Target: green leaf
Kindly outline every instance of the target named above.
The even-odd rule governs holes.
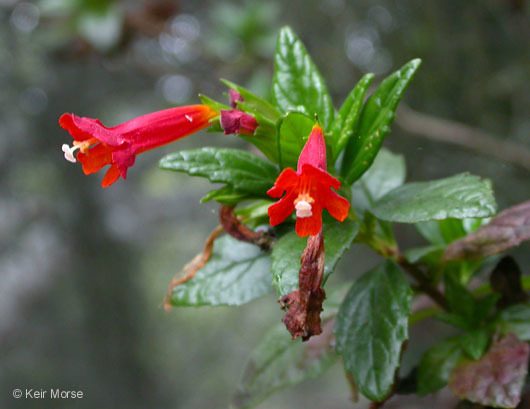
[[[408,317],[411,311],[412,291],[403,271],[394,262],[388,261],[375,269],[366,273],[352,286],[339,311],[336,328],[337,352],[342,355],[347,372],[352,375],[360,392],[370,400],[381,401],[385,399],[392,389],[395,373],[400,363],[402,345],[408,338]]]
[[[333,120],[334,114],[333,104],[325,83],[302,43],[290,27],[284,27],[279,32],[274,60],[274,73],[272,89],[273,98],[277,106],[284,111],[292,110],[302,112],[311,117],[317,114],[320,121],[326,130]]]
[[[458,314],[454,313],[446,313],[442,312],[435,315],[434,318],[454,327],[461,329],[465,331],[472,329],[472,325],[470,325],[468,318]]]
[[[426,221],[417,223],[415,226],[422,235],[433,244],[439,244],[437,245],[447,244],[467,234],[463,224],[463,220],[448,218],[448,219],[437,221]]]
[[[212,190],[205,195],[201,198],[200,203],[205,203],[209,201],[214,200],[222,204],[231,206],[236,204],[244,200],[247,200],[252,197],[247,193],[237,192],[233,187],[229,186],[225,186],[219,189]]]
[[[460,219],[464,218],[487,217],[495,213],[496,206],[491,186],[491,182],[467,173],[463,173],[448,178],[427,182],[408,183],[388,193],[376,202],[371,210],[375,216],[381,219],[394,222],[411,223],[428,220],[440,220],[452,217]]]
[[[226,305],[230,306],[243,305],[270,292],[272,288],[270,281],[270,257],[256,246],[239,241],[229,236],[223,236],[215,241],[212,256],[204,267],[198,270],[194,278],[172,288],[170,303],[175,306],[202,306],[206,305],[215,306]]]
[[[443,220],[435,220],[419,222],[414,225],[415,227],[426,240],[436,245],[446,245],[470,233],[479,228],[486,219],[457,219],[450,218]]]
[[[462,349],[471,359],[476,360],[480,359],[484,354],[487,348],[489,341],[490,336],[489,332],[485,329],[475,329],[459,336],[458,338]]]
[[[352,204],[354,210],[357,216],[363,220],[366,225],[371,225],[365,230],[369,231],[368,236],[376,235],[382,238],[390,246],[395,246],[395,240],[393,234],[393,229],[390,223],[377,219],[367,212],[372,207],[374,202],[388,192],[398,187],[404,182],[406,173],[405,161],[402,155],[394,154],[388,150],[383,148],[378,154],[371,168],[353,185],[351,190]]]
[[[254,145],[263,152],[266,157],[273,162],[278,163],[278,159],[277,132],[276,123],[282,114],[268,101],[254,94],[250,91],[238,85],[222,78],[221,82],[230,88],[235,90],[240,93],[244,100],[237,102],[238,109],[250,114],[257,120],[258,126],[253,135],[236,134],[241,138]],[[224,108],[228,110],[233,108]]]
[[[232,149],[205,147],[200,149],[176,152],[165,157],[160,161],[159,165],[162,169],[188,173],[189,175],[207,177],[211,182],[226,183],[239,192],[249,193],[265,197],[265,192],[274,184],[277,174],[277,168],[269,162],[253,154],[237,149]]]
[[[310,134],[312,129],[315,124],[315,120],[310,118],[306,115],[298,112],[288,112],[279,122],[278,127],[279,137],[278,141],[279,151],[279,162],[282,169],[288,167],[296,169],[298,158]]]
[[[245,409],[254,407],[272,393],[288,386],[297,384],[307,379],[318,377],[336,362],[337,357],[331,344],[334,339],[330,327],[326,332],[326,327],[333,322],[324,323],[324,331],[322,335],[312,337],[308,343],[302,343],[300,339],[293,340],[283,324],[274,327],[252,353],[244,373],[243,378],[232,403],[233,409]]]
[[[205,105],[215,110],[216,111],[225,110],[229,110],[232,108],[228,106],[212,99],[203,94],[199,94],[199,97],[203,105]]]
[[[273,284],[277,289],[280,297],[286,295],[298,288],[298,278],[301,265],[300,260],[301,255],[307,244],[307,238],[299,237],[294,230],[293,230],[283,236],[277,241],[271,254],[272,264],[272,272],[274,279]],[[344,253],[349,249],[359,230],[359,225],[355,222],[351,221],[347,221],[340,223],[335,221],[330,223],[324,223],[325,267],[323,284],[334,270],[336,265]]]
[[[501,295],[497,293],[488,294],[483,297],[479,299],[476,299],[474,309],[474,314],[473,319],[475,323],[480,323],[486,319],[498,301],[501,297]]]
[[[446,386],[449,380],[451,372],[461,358],[462,354],[460,343],[457,337],[444,340],[438,343],[426,352],[423,356],[418,367],[417,382],[417,393],[422,396],[428,394],[433,393]]]
[[[350,185],[357,180],[372,164],[386,136],[390,131],[390,125],[394,118],[394,112],[405,91],[421,63],[418,58],[409,62],[384,80],[373,95],[367,100],[361,112],[357,132],[350,137],[344,152],[341,174]]]
[[[333,139],[331,144],[332,146],[332,156],[335,159],[345,147],[349,140],[357,131],[361,109],[364,101],[365,94],[375,75],[369,73],[364,76],[350,93],[344,102],[333,122],[330,131]]]
[[[466,330],[476,329],[479,328],[488,315],[498,299],[498,294],[490,294],[478,299],[463,285],[457,280],[454,274],[446,273],[444,276],[445,294],[449,307],[450,313],[439,313],[436,318],[456,327]]]
[[[246,223],[249,220],[257,220],[266,217],[268,218],[268,207],[275,202],[269,200],[260,200],[248,206],[235,209],[235,214],[239,217],[243,218]]]
[[[432,245],[434,246],[428,246],[413,248],[405,251],[404,255],[410,263],[416,263],[420,261],[431,265],[437,263],[442,254],[444,250],[443,246]]]
[[[278,134],[276,125],[265,120],[261,115],[256,113],[257,114],[253,114],[259,125],[256,129],[253,135],[247,135],[241,133],[237,134],[240,138],[254,145],[271,161],[275,163],[279,163]]]
[[[506,308],[500,313],[496,321],[497,326],[503,334],[513,333],[520,339],[524,341],[530,341],[530,303],[521,303]]]
[[[465,287],[451,274],[444,274],[445,295],[450,311],[465,318],[469,324],[474,324],[475,304],[475,296]]]
[[[228,87],[240,93],[244,100],[237,103],[239,108],[248,113],[258,113],[273,122],[276,122],[280,118],[281,114],[270,102],[254,94],[250,91],[236,84],[225,79],[221,79],[221,82]]]
[[[353,205],[357,213],[363,214],[365,210],[370,209],[375,202],[387,193],[400,186],[404,183],[406,175],[406,167],[404,157],[398,154],[395,154],[383,147],[378,154],[372,166],[352,187],[352,197]]]

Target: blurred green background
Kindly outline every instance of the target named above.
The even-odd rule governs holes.
[[[159,306],[172,276],[201,249],[204,239],[217,224],[215,204],[197,205],[209,188],[207,181],[157,170],[157,162],[165,153],[207,145],[246,147],[237,137],[203,132],[169,146],[141,155],[127,177],[104,191],[100,186],[102,173],[86,177],[78,166],[64,161],[60,146],[72,140],[56,123],[63,111],[98,118],[112,126],[138,115],[176,105],[198,103],[198,91],[223,101],[225,91],[217,79],[226,78],[267,96],[277,29],[289,23],[308,46],[338,105],[364,72],[374,72],[381,78],[412,58],[421,57],[424,63],[404,98],[409,110],[401,111],[385,146],[406,156],[409,181],[427,180],[467,171],[492,179],[501,209],[528,199],[530,188],[530,134],[530,26],[528,2],[516,0],[422,1],[418,0],[162,1],[52,0],[32,1],[0,0],[0,408],[227,408],[250,352],[267,330],[283,317],[273,294],[241,308],[174,309],[168,314]],[[283,392],[263,403],[259,408],[351,408],[347,384],[339,364],[324,376]],[[355,247],[345,258],[328,285],[349,281],[379,261],[365,248]],[[428,321],[414,329],[404,371],[447,327]],[[83,390],[83,400],[16,400],[10,395],[14,388]],[[438,117],[457,122],[440,133],[455,137],[457,144],[437,141],[431,131]],[[403,248],[423,242],[408,226],[398,226],[397,232]],[[422,408],[433,400],[392,399],[386,407]],[[527,274],[530,257],[527,246],[511,252]],[[498,143],[488,151],[484,137]],[[417,111],[427,115],[426,125],[418,120]],[[443,392],[437,399],[448,404]]]

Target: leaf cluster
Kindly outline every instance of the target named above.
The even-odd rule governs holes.
[[[466,173],[432,181],[406,182],[405,158],[382,147],[395,115],[398,104],[420,65],[420,59],[412,60],[383,80],[367,98],[374,76],[369,73],[359,80],[339,109],[335,108],[325,82],[301,41],[290,28],[285,27],[279,33],[274,61],[271,102],[232,82],[223,80],[224,85],[242,94],[243,101],[237,102],[237,108],[253,116],[259,125],[253,135],[238,135],[259,149],[261,156],[241,150],[209,147],[175,153],[160,160],[160,168],[206,178],[224,186],[211,191],[203,198],[233,207],[242,221],[252,228],[268,224],[267,208],[272,203],[265,194],[281,171],[287,167],[296,168],[297,159],[317,118],[324,129],[328,155],[328,170],[342,182],[340,193],[351,200],[351,212],[346,222],[324,218],[325,261],[324,284],[343,255],[354,243],[367,245],[387,260],[363,274],[351,286],[345,297],[330,296],[323,309],[327,315],[325,333],[306,344],[290,340],[287,332],[276,326],[269,331],[252,355],[234,402],[236,408],[252,408],[269,394],[283,387],[319,375],[340,359],[359,392],[373,401],[383,402],[399,387],[399,365],[409,337],[409,327],[422,319],[433,317],[453,327],[459,334],[440,341],[424,354],[415,372],[415,391],[421,395],[432,393],[447,385],[456,368],[468,361],[486,360],[495,336],[512,333],[522,341],[530,341],[530,306],[523,302],[499,304],[503,294],[488,284],[473,292],[469,286],[472,279],[493,260],[494,254],[528,239],[528,205],[504,212],[501,220],[491,219],[497,211],[491,181]],[[193,279],[171,289],[170,303],[177,306],[242,305],[275,289],[281,298],[297,288],[300,258],[307,241],[297,236],[291,220],[272,230],[276,240],[270,254],[250,244],[226,236],[215,242],[212,257]],[[401,251],[393,234],[393,223],[410,223],[426,241],[423,246]],[[413,312],[413,300],[425,292],[440,305]],[[227,109],[224,104],[201,95],[202,102],[216,109]],[[517,239],[505,238],[516,228],[503,225],[506,220],[518,222]]]

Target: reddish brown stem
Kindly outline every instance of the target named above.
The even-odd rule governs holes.
[[[421,269],[420,269],[415,265],[409,262],[399,253],[396,257],[396,261],[402,269],[414,278],[418,284],[418,288],[426,294],[435,302],[441,307],[445,310],[449,309],[445,298],[441,292],[431,284]]]
[[[273,237],[266,231],[260,231],[256,232],[250,229],[235,215],[233,207],[221,205],[219,212],[219,219],[224,230],[233,237],[241,241],[249,242],[258,246],[265,251],[271,251],[274,243]]]

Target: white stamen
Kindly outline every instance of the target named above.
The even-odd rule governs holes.
[[[71,147],[69,145],[65,144],[63,144],[62,147],[62,151],[64,152],[64,156],[67,161],[74,163],[76,163],[76,160],[74,156],[74,151],[79,148],[75,146]]]
[[[302,200],[295,204],[296,214],[297,218],[304,218],[311,217],[312,215],[312,208],[311,204],[303,200]]]
[[[186,114],[185,117],[190,123],[193,122],[193,118],[190,116]]]

